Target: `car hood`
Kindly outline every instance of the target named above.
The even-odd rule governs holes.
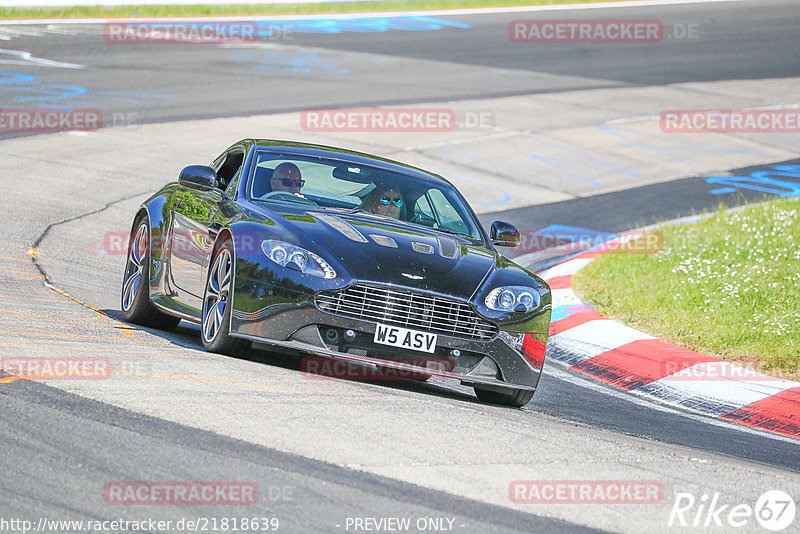
[[[299,233],[291,241],[340,264],[353,278],[361,281],[387,283],[466,298],[473,295],[497,261],[496,253],[477,240],[445,234],[437,231],[364,212],[342,213],[331,210],[309,210],[301,212],[284,210],[272,213],[282,219],[290,233]]]

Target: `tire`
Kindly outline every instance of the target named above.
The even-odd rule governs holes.
[[[249,349],[250,343],[246,340],[234,338],[229,335],[229,328],[232,309],[232,304],[229,299],[234,277],[234,264],[233,251],[230,239],[226,239],[218,245],[212,259],[206,283],[203,300],[201,330],[202,343],[206,351],[230,355],[241,355]]]
[[[533,397],[534,391],[530,390],[510,389],[506,392],[497,392],[474,387],[475,393],[479,400],[488,403],[519,408],[528,404]]]
[[[135,232],[130,236],[121,294],[121,304],[122,316],[125,321],[136,324],[166,330],[172,330],[180,323],[180,318],[169,315],[157,309],[150,300],[149,291],[150,257],[150,233],[149,222],[146,216],[139,216],[134,224]]]

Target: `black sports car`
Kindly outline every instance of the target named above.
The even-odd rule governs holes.
[[[546,282],[497,253],[495,246],[517,247],[520,232],[508,223],[494,222],[488,236],[462,195],[443,177],[401,163],[343,149],[292,142],[248,139],[234,144],[209,166],[193,165],[141,205],[133,221],[122,290],[122,313],[127,322],[172,329],[182,319],[200,324],[205,349],[230,354],[246,351],[255,342],[296,351],[327,362],[342,360],[366,369],[411,373],[412,378],[449,377],[473,387],[482,401],[520,407],[530,402],[541,374],[550,321],[551,295]]]

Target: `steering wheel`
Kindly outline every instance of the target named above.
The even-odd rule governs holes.
[[[421,213],[417,213],[408,221],[435,229],[438,228],[438,223],[435,218],[426,215]]]
[[[264,200],[272,198],[278,198],[282,200],[301,203],[313,205],[318,205],[317,203],[305,197],[292,193],[285,191],[273,191],[261,197],[260,196],[260,200]]]

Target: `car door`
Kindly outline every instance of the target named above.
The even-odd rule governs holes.
[[[181,186],[174,196],[171,235],[171,269],[173,285],[179,289],[184,298],[179,298],[183,303],[192,307],[197,307],[204,293],[205,273],[216,235],[221,201],[223,197],[219,191],[200,191]],[[224,189],[242,169],[244,158],[244,149],[234,147],[215,161],[219,188]]]

